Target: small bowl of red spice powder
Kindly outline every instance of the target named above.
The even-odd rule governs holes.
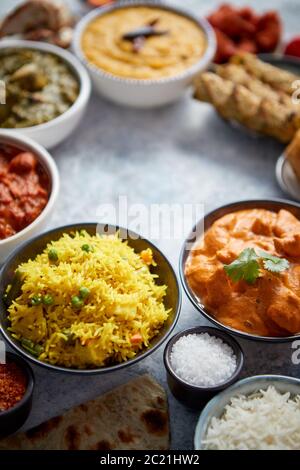
[[[6,257],[21,243],[27,240],[32,236],[40,232],[44,225],[48,223],[57,198],[59,187],[59,177],[56,165],[48,151],[34,141],[26,137],[11,135],[9,131],[0,131],[0,264],[5,261]]]
[[[30,412],[32,403],[32,397],[34,385],[34,377],[31,367],[21,357],[7,351],[6,356],[6,361],[4,364],[0,363],[0,437],[5,437],[17,431],[25,422]]]

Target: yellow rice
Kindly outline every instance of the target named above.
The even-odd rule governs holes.
[[[148,346],[150,341],[159,331],[168,317],[169,311],[164,307],[163,299],[166,293],[166,286],[156,284],[156,276],[150,273],[150,265],[155,264],[152,258],[152,251],[148,249],[138,254],[117,236],[92,236],[85,232],[77,232],[72,235],[65,234],[57,241],[50,243],[43,252],[34,259],[20,265],[18,269],[22,277],[22,293],[8,308],[12,334],[20,341],[24,338],[42,346],[43,350],[39,355],[39,360],[68,367],[81,368],[107,365],[108,363],[121,362],[134,357],[140,349]],[[80,287],[87,287],[90,293],[81,308],[73,308],[72,297],[78,295]],[[31,306],[32,296],[39,295],[52,295],[54,304]],[[49,261],[48,254],[51,248],[57,250],[58,262]],[[82,249],[83,244],[87,244],[94,250],[88,253]],[[132,340],[137,334],[140,339],[137,343]]]

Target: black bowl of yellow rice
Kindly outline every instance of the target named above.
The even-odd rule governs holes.
[[[147,240],[140,237],[134,232],[110,225],[91,223],[81,223],[61,227],[45,232],[19,247],[7,260],[2,269],[0,283],[0,329],[5,339],[17,352],[34,363],[56,371],[90,375],[114,371],[138,362],[156,350],[167,338],[175,326],[180,312],[181,296],[179,285],[173,268],[160,250]]]

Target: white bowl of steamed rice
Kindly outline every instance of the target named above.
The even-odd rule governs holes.
[[[222,392],[211,400],[202,411],[195,430],[194,445],[195,450],[299,450],[300,446],[300,380],[292,377],[277,375],[260,375],[243,379]]]
[[[175,272],[165,257],[152,243],[126,230],[103,224],[90,223],[86,224],[75,224],[55,229],[38,236],[22,246],[13,253],[4,265],[0,282],[0,316],[1,332],[10,345],[29,360],[54,370],[85,374],[92,374],[112,371],[137,362],[152,352],[164,341],[174,328],[180,312],[181,296]]]

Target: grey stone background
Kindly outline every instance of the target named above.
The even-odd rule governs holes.
[[[52,151],[60,172],[61,180],[61,192],[55,214],[49,223],[49,227],[75,222],[95,220],[97,207],[104,203],[117,204],[119,195],[127,195],[129,203],[204,203],[207,211],[227,202],[249,198],[284,197],[275,180],[275,163],[284,147],[270,139],[253,136],[233,128],[218,118],[209,106],[195,101],[187,96],[175,104],[156,110],[140,111],[118,107],[93,94],[86,114],[78,130],[66,141]],[[72,406],[100,395],[104,392],[142,373],[149,372],[168,390],[162,358],[163,346],[147,359],[132,367],[109,375],[82,378],[49,372],[35,366],[36,386],[32,413],[26,425],[26,429]],[[272,345],[241,341],[246,357],[243,376],[266,373],[273,373],[300,376],[300,369],[291,363],[291,345]],[[193,445],[193,435],[198,413],[188,409],[176,401],[168,392],[170,409],[172,442],[173,449],[191,449]],[[259,11],[277,8],[282,15],[286,35],[299,32],[300,4],[299,0],[257,0],[248,2]],[[183,295],[182,311],[176,330],[207,323]],[[204,0],[171,1],[189,8],[200,15],[204,15],[221,2]],[[159,244],[177,269],[181,241],[167,242],[162,240]],[[0,14],[17,2],[0,0]],[[78,11],[82,9],[82,2],[70,0],[71,6]],[[231,1],[235,4],[245,5],[243,1]]]

